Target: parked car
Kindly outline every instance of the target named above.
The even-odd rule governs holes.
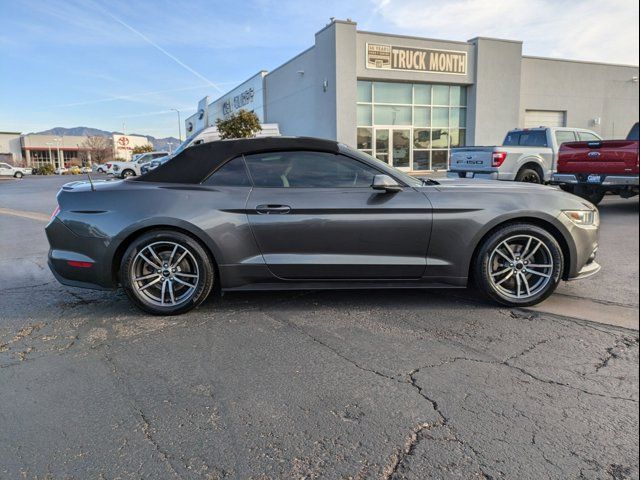
[[[103,163],[105,164],[100,164],[95,166],[95,169],[96,173],[107,173],[107,172],[109,168],[109,163]]]
[[[411,177],[370,156],[334,141],[310,138],[272,137],[212,142],[189,148],[149,173],[126,182],[74,182],[64,186],[57,196],[58,206],[46,228],[50,268],[61,283],[77,287],[114,289],[120,284],[134,303],[147,312],[163,315],[181,314],[201,304],[215,286],[223,291],[288,290],[297,289],[465,287],[471,275],[488,297],[508,306],[534,305],[551,295],[560,281],[591,276],[601,268],[595,261],[599,221],[598,210],[587,201],[552,187],[454,179],[422,180]]]
[[[165,163],[171,159],[171,156],[166,156],[155,160],[148,162],[141,166],[140,171],[141,169],[141,174],[145,174],[161,165]]]
[[[583,141],[598,141],[602,139],[595,133],[585,129],[560,127],[541,127],[528,129],[516,129],[508,132],[502,146],[472,147],[453,148],[451,154],[449,176],[464,178],[480,178],[535,183],[539,184],[549,182],[556,169],[558,152],[561,144],[578,140]]]
[[[553,176],[551,184],[559,185],[563,190],[579,195],[597,205],[601,201],[606,193],[610,192],[627,199],[639,195],[639,127],[637,122],[631,129],[625,140],[614,140],[583,142],[572,142],[563,144],[560,149],[557,172]]]
[[[61,167],[57,167],[54,171],[55,174],[58,175],[64,174],[68,172],[68,168],[63,166],[59,166]]]
[[[8,176],[20,179],[25,175],[32,175],[32,169],[30,168],[17,167],[4,162],[0,162],[0,176]]]
[[[108,172],[119,178],[128,178],[128,177],[141,175],[141,166],[155,159],[167,156],[169,152],[148,152],[137,157],[135,161],[121,162],[116,161],[112,162]]]

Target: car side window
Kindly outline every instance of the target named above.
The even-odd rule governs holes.
[[[595,135],[589,132],[578,132],[579,137],[581,142],[582,141],[600,141],[600,139]]]
[[[255,187],[304,188],[363,188],[371,186],[375,175],[380,174],[378,170],[359,161],[343,155],[321,152],[297,151],[289,151],[247,155],[245,159]]]
[[[567,131],[559,130],[555,132],[556,141],[558,145],[569,142],[573,142],[576,141],[575,135],[573,131]]]
[[[251,186],[251,182],[248,176],[244,162],[241,157],[238,157],[228,162],[218,169],[203,182],[204,185],[211,186],[221,186],[244,187]]]
[[[4,163],[0,163],[0,168],[4,168],[8,169],[11,167],[8,164]]]

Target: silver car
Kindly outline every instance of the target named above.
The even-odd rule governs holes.
[[[488,297],[507,306],[534,305],[551,295],[560,281],[590,276],[600,269],[596,261],[599,215],[594,205],[557,189],[536,185],[458,179],[438,181],[415,179],[367,155],[333,141],[310,138],[274,137],[268,138],[217,141],[189,148],[146,175],[123,181],[85,183],[77,182],[64,186],[58,195],[58,209],[45,229],[50,245],[49,266],[61,284],[110,290],[122,286],[131,300],[146,312],[166,315],[183,313],[201,304],[215,286],[224,291],[363,288],[465,288],[471,278]]]

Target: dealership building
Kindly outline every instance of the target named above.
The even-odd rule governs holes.
[[[264,123],[277,123],[284,135],[308,135],[334,139],[356,147],[406,171],[416,172],[447,169],[450,147],[500,144],[508,130],[518,127],[559,126],[589,128],[606,138],[622,138],[639,117],[638,66],[632,66],[524,56],[522,42],[480,37],[461,42],[359,31],[355,22],[335,20],[316,33],[314,45],[272,71],[262,71],[212,103],[206,97],[199,102],[197,113],[185,120],[186,131],[191,134],[240,109],[253,110]]]

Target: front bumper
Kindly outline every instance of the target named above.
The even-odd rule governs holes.
[[[602,267],[597,262],[593,261],[586,265],[579,271],[576,276],[568,278],[569,281],[584,279],[596,275],[600,271]]]

